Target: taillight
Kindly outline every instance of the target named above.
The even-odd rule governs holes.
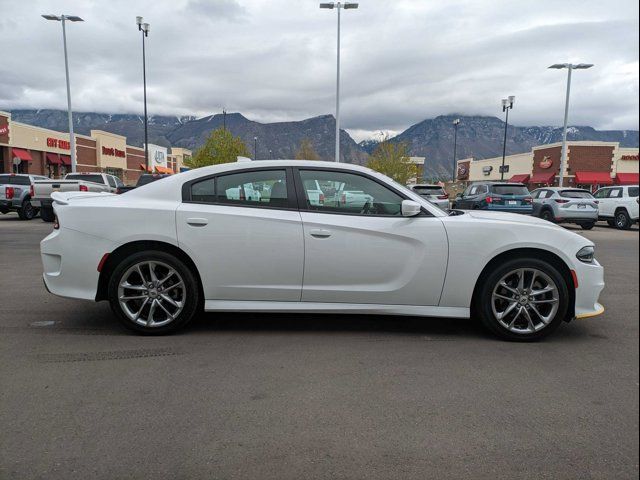
[[[34,193],[34,186],[35,185],[31,184],[29,190],[30,197],[33,198],[35,196]]]
[[[443,195],[441,195],[437,197],[440,200],[444,200],[449,198],[449,195],[447,194]]]
[[[5,187],[5,196],[7,200],[13,199],[14,197],[15,192],[13,187]]]
[[[493,203],[493,202],[498,200],[499,199],[495,198],[489,196],[489,197],[486,198],[486,202],[490,204]]]
[[[53,229],[58,230],[60,227],[59,221],[57,215],[54,215]]]
[[[80,185],[79,187],[79,191],[86,192],[88,191],[88,187],[85,185]]]
[[[532,197],[526,197],[525,199],[524,197],[524,202],[528,204],[531,204],[533,201]]]
[[[555,202],[560,204],[564,204],[569,202],[571,200],[563,199],[555,199]]]

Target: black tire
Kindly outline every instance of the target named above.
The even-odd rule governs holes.
[[[163,335],[172,333],[186,326],[192,319],[198,310],[200,305],[199,287],[196,275],[184,262],[172,255],[162,251],[151,250],[132,254],[120,262],[114,269],[110,277],[108,287],[108,299],[112,310],[116,316],[125,327],[137,333],[145,335]],[[120,304],[119,297],[119,286],[124,275],[134,266],[144,262],[159,262],[175,270],[182,280],[184,286],[183,307],[174,319],[161,326],[150,326],[142,325],[129,318]],[[139,301],[146,303],[151,297]],[[144,312],[146,307],[143,307],[139,310]],[[143,273],[148,275],[148,271]],[[148,316],[149,310],[146,310]]]
[[[17,209],[18,216],[22,220],[30,220],[34,218],[37,214],[37,209],[31,204],[30,199],[25,199],[22,203],[21,207]]]
[[[555,223],[556,221],[555,217],[553,213],[550,209],[546,208],[540,212],[540,218],[541,218],[550,222]]]
[[[482,323],[489,331],[506,340],[523,342],[536,341],[546,337],[557,329],[566,316],[569,305],[569,294],[567,282],[555,266],[546,261],[527,257],[507,261],[495,268],[490,270],[483,278],[479,279],[479,286],[474,299],[474,313],[479,316]],[[557,290],[557,309],[554,316],[543,326],[539,330],[531,332],[515,332],[510,330],[499,321],[494,314],[492,304],[493,291],[503,277],[519,269],[535,269],[543,273],[554,282]],[[519,303],[516,308],[521,308]]]
[[[615,227],[615,220],[611,219],[607,219],[606,221],[609,226],[611,227]]]
[[[580,225],[583,230],[590,230],[594,228],[595,224],[595,222],[591,222],[587,223],[581,223]]]
[[[8,209],[3,208],[1,209],[0,210],[0,214],[5,214],[9,213],[10,210],[7,208]]]
[[[52,222],[55,220],[55,216],[53,208],[49,206],[45,206],[40,209],[40,211],[41,219],[45,222]]]
[[[626,210],[623,209],[616,211],[614,220],[616,228],[622,230],[627,230],[631,228],[632,223],[630,218]]]

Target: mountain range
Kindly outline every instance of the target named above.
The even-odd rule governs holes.
[[[241,137],[252,154],[256,146],[256,159],[293,158],[303,139],[308,139],[322,158],[333,159],[335,144],[334,136],[335,122],[333,115],[324,115],[297,121],[266,123],[255,122],[238,113],[227,113],[197,118],[190,116],[149,116],[149,142],[164,146],[184,147],[195,150],[203,143],[212,130],[225,126],[235,135]],[[457,140],[457,158],[488,158],[501,155],[505,124],[500,118],[486,116],[442,115],[411,126],[390,141],[406,143],[410,155],[426,157],[425,177],[447,177],[450,173],[453,159],[454,119],[460,118]],[[78,133],[88,135],[93,128],[126,136],[129,144],[141,146],[144,140],[144,123],[141,115],[74,112],[74,130]],[[507,154],[527,152],[534,146],[562,141],[562,128],[543,126],[522,127],[509,125],[507,131]],[[586,140],[619,142],[622,147],[639,147],[639,134],[638,130],[614,130],[600,131],[588,126],[573,126],[568,129],[568,139],[573,141]],[[41,109],[37,110],[11,110],[13,120],[58,131],[68,131],[67,111]],[[357,144],[346,131],[341,130],[341,161],[365,164],[369,155],[377,145],[377,140],[366,140]]]

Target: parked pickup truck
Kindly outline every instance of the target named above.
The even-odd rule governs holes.
[[[117,193],[119,187],[125,186],[118,177],[109,174],[99,173],[70,173],[65,176],[63,180],[39,180],[34,182],[34,194],[31,200],[33,206],[40,209],[41,219],[46,222],[52,222],[54,218],[51,195],[54,192],[72,192],[76,191],[85,192],[94,192]]]
[[[160,179],[170,176],[170,174],[143,174],[139,177],[135,186],[121,186],[117,188],[117,193],[124,193],[139,187],[153,182]]]
[[[29,220],[37,215],[38,209],[32,204],[33,194],[34,182],[38,180],[47,180],[48,178],[44,176],[25,174],[0,174],[0,213],[5,214],[11,211],[17,211],[19,218],[23,220]]]

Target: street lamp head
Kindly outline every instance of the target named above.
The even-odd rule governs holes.
[[[343,4],[343,8],[346,9],[356,9],[359,7],[359,3],[347,2]]]
[[[140,30],[143,22],[143,17],[141,16],[136,16],[136,23]]]
[[[319,5],[321,9],[333,9],[335,8],[335,4],[333,3],[320,3],[320,5]]]
[[[569,68],[569,64],[563,63],[565,64],[554,64],[548,67],[550,69],[560,69]]]
[[[145,36],[148,36],[148,34],[150,30],[150,24],[148,23],[143,23],[142,26],[142,31],[143,31]]]
[[[62,19],[62,17],[52,14],[44,14],[46,15],[42,15],[42,17],[48,20],[55,21],[61,21]]]
[[[502,98],[502,103],[503,109],[507,107],[508,105],[508,99],[504,98],[503,100]]]
[[[515,96],[509,96],[508,98],[510,106],[512,107],[515,101]]]
[[[589,64],[581,63],[579,64],[574,66],[573,68],[576,69],[586,69],[590,68],[594,66],[593,64]]]
[[[457,126],[459,123],[460,125],[460,119],[458,118],[459,119],[455,119],[453,122],[453,124]]]
[[[83,22],[84,20],[80,17],[78,16],[66,15],[64,16],[65,20],[67,20],[73,22]]]

